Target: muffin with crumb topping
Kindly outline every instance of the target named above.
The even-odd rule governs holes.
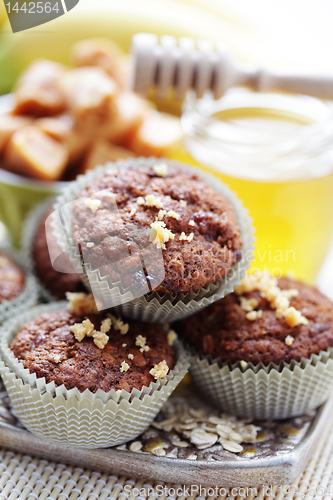
[[[68,293],[69,303],[59,302],[48,303],[21,314],[4,325],[0,338],[0,372],[14,409],[21,421],[32,433],[58,443],[89,448],[105,447],[123,443],[135,438],[148,427],[166,400],[186,374],[189,366],[189,357],[173,331],[166,331],[157,326],[126,320],[106,311],[99,313],[92,295],[81,293]]]
[[[115,290],[122,292],[125,299],[113,304],[132,317],[150,321],[172,321],[191,314],[231,291],[244,274],[252,255],[253,231],[247,212],[237,198],[220,181],[193,168],[175,162],[150,159],[132,159],[102,167],[81,177],[59,196],[55,206],[60,210],[74,199],[65,229],[71,236],[73,244],[72,261],[83,265],[86,273],[86,283],[95,291],[99,288],[104,299],[108,290],[112,299],[121,297]],[[55,234],[63,241],[61,224],[55,222]],[[132,305],[125,297],[132,295]]]
[[[300,282],[285,277],[277,279],[265,273],[246,276],[233,293],[228,295],[192,317],[190,322],[179,322],[178,329],[188,344],[197,354],[194,358],[191,370],[192,375],[196,382],[216,404],[238,415],[260,418],[285,418],[299,414],[316,407],[323,403],[333,388],[332,378],[333,362],[333,303],[315,288]]]
[[[25,278],[23,273],[19,266],[4,252],[0,250],[0,304],[5,301],[9,301],[17,297],[23,290],[25,282]]]

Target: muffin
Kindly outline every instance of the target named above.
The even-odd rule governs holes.
[[[0,250],[0,304],[5,301],[9,301],[13,299],[19,295],[23,290],[25,282],[25,278],[23,272],[13,260],[4,252]]]
[[[25,310],[37,303],[37,287],[34,279],[22,264],[18,255],[11,249],[4,250],[0,248],[0,324],[16,312]]]
[[[136,437],[151,423],[165,401],[185,375],[189,366],[189,358],[172,331],[167,332],[155,325],[123,320],[109,312],[98,314],[93,296],[80,293],[68,294],[70,300],[69,304],[62,302],[49,303],[25,313],[3,326],[0,339],[1,364],[0,373],[16,413],[24,425],[34,434],[59,443],[92,448],[104,447],[120,444]]]
[[[67,256],[61,250],[55,239],[51,227],[48,231],[48,238],[47,240],[45,226],[46,221],[53,211],[52,207],[48,207],[45,212],[45,207],[44,205],[33,212],[26,224],[33,225],[28,244],[31,257],[33,270],[42,288],[43,298],[64,300],[66,296],[66,292],[84,292],[86,289],[79,275],[74,269]],[[56,265],[57,269],[67,270],[64,272],[57,271],[51,263],[50,254],[50,250],[52,255],[60,254],[56,261]]]
[[[54,208],[60,209],[65,219],[65,232],[58,220],[54,220],[55,234],[61,246],[65,249],[66,231],[71,235],[71,260],[78,269],[83,263],[86,284],[95,292],[101,291],[101,299],[106,297],[108,290],[111,306],[119,306],[118,311],[134,317],[150,321],[170,321],[189,315],[232,290],[244,274],[252,255],[253,232],[247,213],[236,198],[225,186],[209,176],[199,176],[196,169],[173,162],[162,161],[152,158],[126,161],[106,165],[80,178],[58,197]]]
[[[333,303],[315,288],[300,282],[284,277],[277,279],[265,273],[246,276],[234,292],[195,315],[190,322],[180,321],[177,328],[195,354],[192,359],[191,374],[198,386],[220,407],[239,416],[255,418],[286,418],[298,415],[317,407],[325,401],[333,387],[331,380],[333,373]]]

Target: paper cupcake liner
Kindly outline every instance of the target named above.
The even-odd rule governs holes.
[[[25,262],[24,255],[23,255],[16,251],[8,245],[0,245],[0,250],[4,251],[21,269],[25,276],[25,283],[22,292],[14,298],[10,300],[5,300],[0,303],[0,325],[10,317],[30,308],[38,303],[38,286],[35,279],[30,272],[29,267]]]
[[[79,251],[71,236],[71,222],[73,215],[71,204],[85,187],[103,173],[121,165],[125,161],[117,161],[87,172],[84,176],[80,176],[65,189],[57,198],[54,206],[55,210],[66,206],[66,211],[62,214],[66,219],[66,226],[70,230],[66,238],[60,218],[55,216],[53,221],[54,233],[61,248],[67,254],[75,269],[80,273],[84,267],[84,273],[82,277],[87,287],[98,293],[101,298],[116,306],[117,312],[132,318],[152,322],[176,321],[191,315],[206,306],[232,292],[244,276],[250,265],[254,247],[254,231],[251,218],[242,203],[230,189],[214,177],[204,172],[195,170],[214,190],[223,196],[232,204],[240,231],[243,244],[242,249],[242,259],[234,264],[227,276],[195,292],[173,296],[169,294],[160,295],[156,292],[151,292],[133,299],[130,291],[122,288],[121,283],[111,285],[106,277],[101,276],[99,270],[91,269],[90,265],[82,264]],[[154,158],[138,158],[126,160],[126,164],[130,164],[135,167],[149,166],[161,161],[171,164],[180,163]],[[194,171],[192,166],[184,164],[185,168]]]
[[[81,393],[75,388],[68,391],[64,385],[56,387],[54,383],[46,383],[45,378],[38,378],[23,367],[9,348],[9,344],[22,325],[42,314],[60,311],[66,307],[66,302],[58,302],[39,306],[22,314],[14,320],[6,322],[0,330],[0,351],[2,360],[0,364],[0,373],[16,414],[25,427],[34,434],[60,444],[91,448],[108,447],[124,443],[140,435],[151,423],[167,399],[188,371],[189,363],[189,355],[178,341],[174,343],[176,354],[176,365],[165,378],[158,380],[140,390],[134,389],[129,393],[123,390],[118,393],[113,389],[107,393],[99,390],[95,394],[88,390]]]
[[[257,365],[238,362],[233,364],[212,359],[208,356],[201,356],[192,349],[190,374],[201,393],[223,411],[245,419],[284,419],[301,415],[320,406],[327,400],[333,388],[333,347],[326,351],[322,351],[317,355],[313,355],[308,359],[302,358],[300,362],[294,361],[277,365],[272,363],[266,366],[261,363]]]
[[[25,222],[23,230],[23,244],[22,253],[26,266],[30,273],[34,275],[35,280],[38,286],[39,297],[46,302],[56,301],[58,299],[52,295],[50,291],[46,288],[37,275],[35,268],[32,250],[35,235],[40,222],[48,209],[54,201],[54,198],[49,198],[33,209],[29,214]]]

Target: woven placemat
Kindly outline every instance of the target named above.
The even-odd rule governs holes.
[[[323,435],[313,456],[303,474],[291,485],[286,485],[257,488],[244,487],[240,488],[204,488],[187,486],[175,485],[168,483],[140,480],[130,477],[109,475],[32,457],[0,449],[0,500],[30,500],[34,499],[43,500],[53,499],[62,500],[105,500],[109,499],[120,500],[186,500],[215,500],[274,500],[331,500],[333,496],[333,414],[324,429]]]

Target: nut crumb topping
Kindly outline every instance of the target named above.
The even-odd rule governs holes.
[[[178,213],[173,210],[169,210],[167,213],[168,216],[174,218],[174,219],[179,220],[180,216]]]
[[[118,331],[123,335],[127,334],[129,329],[129,325],[128,323],[124,323],[120,318],[116,318],[115,316],[110,313],[108,313],[108,317],[112,320],[112,325],[114,329]]]
[[[182,199],[180,200],[179,201],[180,205],[183,206],[187,206],[187,201]]]
[[[288,335],[285,339],[285,343],[287,346],[291,346],[292,345],[294,341],[294,337],[290,335]]]
[[[126,361],[122,361],[120,371],[121,373],[126,372],[127,372],[130,367],[130,366]]]
[[[160,164],[156,164],[153,166],[153,170],[156,175],[160,177],[166,177],[168,172],[168,167],[166,163],[158,163]]]
[[[259,303],[257,299],[254,298],[248,299],[246,297],[242,296],[239,297],[240,301],[240,305],[243,311],[249,312],[253,311],[254,308],[258,306]]]
[[[136,341],[135,344],[140,347],[140,352],[147,352],[151,349],[150,348],[147,344],[146,346],[146,337],[141,336],[143,335],[139,335],[136,337]]]
[[[157,248],[162,249],[166,249],[165,244],[167,242],[175,237],[174,233],[170,230],[166,228],[166,224],[161,221],[156,221],[150,224],[151,229],[148,229],[147,232],[150,237],[150,241],[154,244],[156,244]]]
[[[153,194],[150,194],[145,197],[146,198],[140,197],[138,197],[137,200],[137,204],[140,205],[145,205],[149,207],[155,207],[160,209],[163,208],[163,202],[157,197]]]
[[[137,209],[136,208],[132,208],[132,209],[129,215],[131,218],[137,211]]]
[[[59,355],[55,355],[54,358],[55,363],[60,363],[60,356]]]
[[[178,337],[175,331],[174,330],[170,330],[167,335],[167,339],[168,345],[172,346],[174,342]]]
[[[152,368],[149,373],[157,380],[157,379],[161,379],[165,377],[167,374],[169,370],[169,368],[165,360],[163,360]]]
[[[123,348],[127,346],[126,342],[125,344],[124,342],[122,345]]]
[[[194,233],[193,232],[188,235],[184,234],[186,233],[184,232],[183,231],[179,237],[179,240],[183,241],[182,240],[190,242],[192,241],[194,237]]]
[[[90,248],[94,247],[95,243],[94,245],[94,242],[87,242],[86,246],[88,247],[86,248]]]
[[[250,320],[248,321],[253,321],[257,319],[262,317],[263,312],[264,311],[260,310],[257,311],[254,310],[249,312],[246,315],[246,319]]]
[[[111,318],[107,318],[103,320],[101,324],[101,332],[106,334],[107,333],[110,331],[112,323]]]
[[[81,323],[77,323],[72,326],[71,330],[74,334],[75,339],[80,343],[86,336],[93,337],[94,342],[96,346],[100,349],[104,349],[105,346],[108,342],[109,338],[104,332],[100,331],[95,331],[93,323],[89,319],[85,319]],[[102,324],[103,327],[104,320]]]
[[[94,338],[94,342],[97,347],[102,350],[105,347],[109,340],[109,336],[104,333],[96,331],[94,331],[93,338]]]
[[[69,302],[68,306],[68,310],[72,312],[77,315],[82,316],[89,314],[98,314],[98,311],[95,300],[92,294],[79,293],[67,292],[66,297]]]
[[[131,353],[128,354],[128,359],[133,360],[134,359],[134,355]]]
[[[195,226],[196,224],[194,220],[190,220],[189,223],[190,226]]]
[[[234,289],[235,293],[239,295],[241,307],[245,310],[243,306],[248,305],[249,301],[244,300],[243,293],[251,292],[255,290],[259,291],[261,296],[269,301],[272,308],[276,310],[276,318],[284,318],[289,326],[293,327],[300,324],[307,325],[309,320],[293,307],[290,304],[290,299],[294,297],[298,296],[298,289],[282,290],[278,287],[278,282],[276,278],[267,273],[262,272],[245,276],[241,284]],[[250,311],[246,316],[246,318],[252,320],[257,319],[253,313],[257,311]]]
[[[94,213],[98,210],[102,203],[102,201],[97,199],[86,198],[85,201],[86,206],[90,209],[92,213]]]
[[[166,214],[167,213],[166,210],[161,210],[163,209],[159,210],[158,215],[158,220],[162,220],[163,218]]]

